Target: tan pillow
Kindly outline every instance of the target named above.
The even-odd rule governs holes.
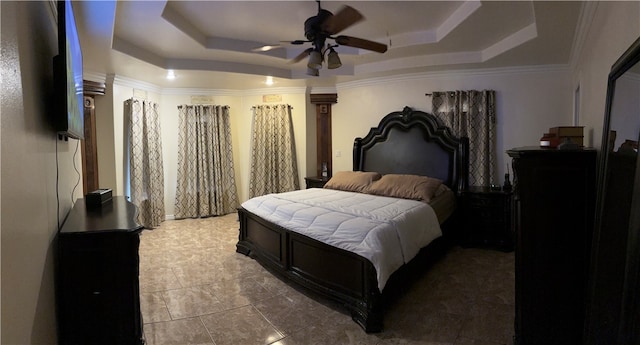
[[[324,188],[356,192],[363,192],[368,189],[372,182],[380,179],[381,175],[376,172],[348,171],[341,171],[334,174],[328,182],[324,186]]]
[[[448,186],[443,183],[442,183],[435,192],[433,197],[437,197],[443,194],[448,191],[452,191],[451,190]]]
[[[366,193],[385,196],[430,202],[442,184],[441,180],[425,176],[396,174],[387,174],[371,185]]]

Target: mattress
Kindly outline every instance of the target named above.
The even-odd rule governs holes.
[[[297,191],[259,196],[242,203],[242,207],[253,214],[280,226],[335,247],[355,253],[369,260],[377,270],[378,288],[382,291],[390,275],[401,266],[409,261],[425,246],[442,234],[438,219],[432,207],[425,203],[417,201],[328,189],[314,188]]]

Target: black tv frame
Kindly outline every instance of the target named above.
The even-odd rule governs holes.
[[[53,58],[54,74],[54,107],[53,124],[56,131],[60,136],[65,138],[84,139],[83,61],[79,37],[71,0],[58,0],[57,5],[58,27],[58,55]]]

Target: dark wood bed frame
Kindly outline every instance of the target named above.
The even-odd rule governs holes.
[[[383,297],[393,284],[398,272],[391,276],[383,292],[379,291],[376,272],[370,261],[356,254],[331,246],[276,225],[259,217],[239,207],[240,231],[237,252],[248,255],[278,275],[344,305],[351,313],[353,319],[367,332],[381,332],[383,324]],[[356,138],[353,150],[353,170],[364,171],[374,171],[382,173],[411,174],[434,177],[442,180],[458,195],[467,188],[468,174],[468,138],[458,139],[452,135],[449,129],[439,124],[433,115],[406,107],[403,111],[390,113],[384,117],[376,128],[372,128],[364,138]],[[441,240],[437,239],[420,252],[427,252]],[[455,214],[443,226],[446,235],[447,225],[455,222]],[[419,255],[411,261],[418,260]]]

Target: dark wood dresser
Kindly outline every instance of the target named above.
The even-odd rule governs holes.
[[[571,150],[544,149],[536,147],[524,147],[506,151],[513,158],[514,184],[514,221],[516,242],[515,251],[515,288],[516,306],[514,343],[518,345],[577,345],[583,343],[585,304],[594,214],[595,190],[596,151],[591,149]]]
[[[114,197],[112,201],[104,204],[98,208],[86,209],[85,199],[79,199],[70,212],[58,235],[58,247],[56,273],[56,286],[59,344],[143,344],[142,321],[140,310],[139,289],[139,234],[142,228],[135,220],[137,208],[123,197]]]
[[[500,190],[492,190],[488,187],[480,186],[470,186],[462,195],[463,231],[462,239],[462,244],[466,246],[480,246],[494,248],[505,251],[509,251],[513,250],[513,234],[511,218],[511,205],[512,193]]]

